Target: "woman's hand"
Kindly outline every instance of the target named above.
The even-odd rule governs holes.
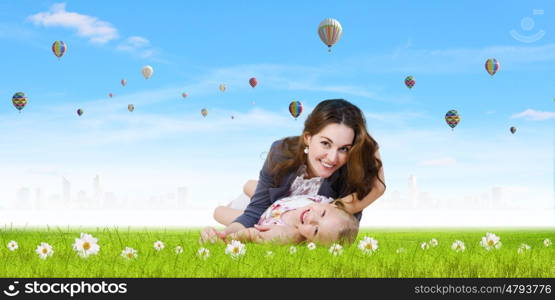
[[[222,232],[216,230],[215,228],[211,227],[206,227],[201,231],[201,235],[200,242],[202,243],[206,243],[208,242],[213,244],[221,240],[226,241],[226,234]]]

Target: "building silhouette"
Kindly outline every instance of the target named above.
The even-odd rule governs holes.
[[[64,205],[69,205],[69,204],[71,200],[71,185],[69,181],[64,177],[62,177],[62,198]]]

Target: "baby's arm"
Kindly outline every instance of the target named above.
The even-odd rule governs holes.
[[[234,239],[239,240],[244,242],[265,243],[288,244],[301,242],[303,240],[301,235],[292,226],[282,225],[275,225],[270,227],[270,229],[266,231],[260,231],[254,228],[248,228],[232,234],[228,235],[228,239]]]

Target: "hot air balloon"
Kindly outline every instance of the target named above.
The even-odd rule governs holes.
[[[128,106],[128,110],[129,112],[133,112],[134,110],[134,105],[133,104],[129,104]]]
[[[27,103],[27,98],[23,92],[18,92],[14,94],[12,98],[12,102],[15,107],[15,108],[19,110],[20,113]]]
[[[318,28],[318,32],[319,36],[323,43],[328,46],[328,52],[331,52],[331,48],[334,44],[338,42],[342,34],[342,27],[340,23],[336,20],[331,18],[326,18],[319,24]]]
[[[145,79],[149,79],[153,74],[153,68],[149,65],[147,65],[142,68],[142,74]]]
[[[516,127],[512,126],[514,127],[510,127],[510,131],[513,135],[516,131]]]
[[[202,108],[204,109],[201,109],[201,113],[203,117],[206,117],[208,113],[208,110],[206,108]]]
[[[221,84],[219,85],[219,89],[221,92],[225,92],[226,88],[226,85],[225,84]]]
[[[492,76],[499,70],[500,66],[499,62],[494,58],[491,58],[487,60],[485,64],[485,67],[488,73]]]
[[[257,84],[258,83],[256,78],[253,77],[249,79],[249,83],[253,89],[254,88],[255,88]]]
[[[405,84],[409,89],[413,89],[412,88],[415,84],[416,83],[414,77],[412,76],[407,76],[405,79]]]
[[[231,118],[233,121],[235,117],[232,115],[231,114]]]
[[[78,116],[81,116],[82,115],[84,111],[80,108],[76,110],[78,111],[77,112]]]
[[[452,129],[453,130],[456,125],[460,122],[460,117],[457,111],[458,110],[450,110],[446,113],[445,118],[445,119],[447,123]]]
[[[121,84],[124,88],[126,86],[127,82],[127,80],[126,79],[122,79],[121,82]]]
[[[303,106],[301,102],[299,101],[292,101],[289,106],[289,110],[291,114],[295,119],[295,120],[301,115],[303,108]]]
[[[185,98],[189,95],[185,92],[183,92],[182,95],[183,98]]]
[[[55,56],[59,59],[64,55],[67,50],[67,45],[62,41],[55,41],[52,45],[52,50]]]
[[[114,94],[110,93],[107,95],[111,98],[114,96],[112,95]]]

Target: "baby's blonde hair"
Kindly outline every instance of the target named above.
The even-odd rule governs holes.
[[[359,222],[356,217],[354,217],[351,213],[347,211],[344,203],[339,198],[330,203],[335,206],[341,213],[341,215],[345,217],[344,222],[345,227],[340,230],[338,234],[338,239],[336,242],[340,244],[351,244],[355,241],[358,234],[359,228]]]

